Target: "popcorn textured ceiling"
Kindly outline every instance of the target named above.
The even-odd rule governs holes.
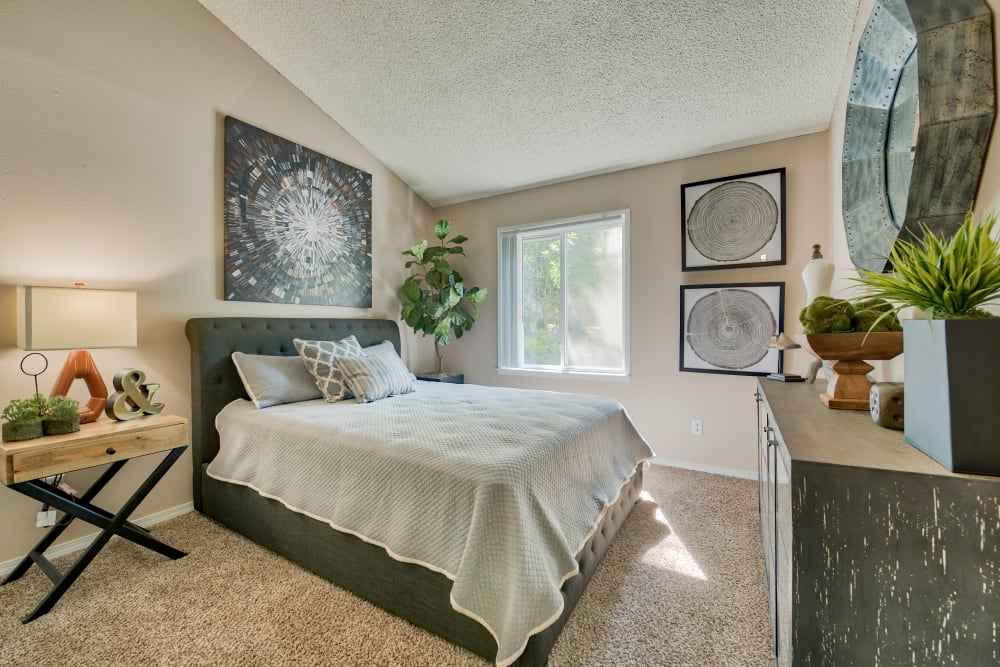
[[[411,0],[361,2],[353,0],[199,0],[211,12],[434,207],[536,186],[825,130],[829,126],[858,11],[858,0],[457,0],[446,2]],[[294,141],[293,127],[283,133]]]

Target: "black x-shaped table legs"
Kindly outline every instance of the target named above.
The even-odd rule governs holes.
[[[180,446],[169,451],[167,455],[115,515],[90,502],[130,459],[116,461],[78,498],[40,480],[32,480],[13,484],[8,487],[66,513],[18,564],[0,585],[17,580],[27,572],[33,563],[38,565],[54,584],[50,591],[37,606],[22,622],[27,623],[47,613],[56,603],[113,535],[118,535],[175,560],[186,554],[152,537],[148,530],[126,520],[181,455],[187,446]],[[101,533],[66,572],[62,574],[43,554],[77,517],[102,529]]]

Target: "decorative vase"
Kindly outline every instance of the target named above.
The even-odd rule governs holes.
[[[832,361],[831,370],[833,374],[826,391],[819,397],[827,407],[835,409],[869,410],[871,383],[866,375],[875,368],[867,361],[892,359],[903,352],[903,332],[850,333],[799,334],[796,338],[804,348],[819,359]]]
[[[1000,338],[1000,318],[949,320],[903,320],[906,353],[904,357],[904,436],[905,440],[953,472],[994,475],[1000,475],[1000,366],[1000,356],[995,352]]]
[[[80,416],[77,415],[71,418],[59,419],[48,418],[43,420],[43,428],[45,435],[61,435],[76,432],[80,430]]]
[[[43,427],[41,419],[29,422],[9,423],[3,423],[2,428],[2,440],[6,442],[11,442],[29,440],[43,436]]]
[[[813,244],[812,249],[812,258],[802,271],[802,279],[807,291],[806,305],[810,305],[817,296],[829,296],[832,288],[832,281],[834,274],[834,263],[823,258],[819,244]]]

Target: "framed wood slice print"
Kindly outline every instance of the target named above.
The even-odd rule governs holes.
[[[782,355],[778,349],[769,347],[770,339],[783,330],[783,318],[784,282],[770,283],[716,284],[708,285],[682,285],[680,295],[681,332],[680,339],[680,371],[748,375],[763,375],[782,372]]]
[[[682,232],[682,270],[686,271],[785,264],[785,168],[775,169],[685,184],[681,186]]]

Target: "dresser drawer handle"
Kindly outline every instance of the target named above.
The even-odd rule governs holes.
[[[109,447],[105,450],[108,455],[112,455],[116,454],[116,451],[114,447]]]

